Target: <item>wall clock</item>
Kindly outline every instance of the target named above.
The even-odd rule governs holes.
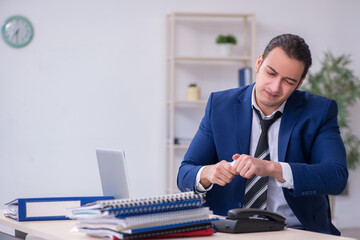
[[[30,43],[31,40],[33,36],[33,29],[32,25],[29,20],[22,16],[12,16],[8,18],[7,18],[2,26],[2,35],[5,42],[10,46],[18,48],[23,47]]]

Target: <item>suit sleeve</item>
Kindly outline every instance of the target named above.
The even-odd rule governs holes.
[[[329,101],[325,109],[319,128],[308,141],[311,146],[310,151],[310,159],[307,159],[306,163],[296,163],[289,161],[290,166],[293,174],[294,184],[294,190],[288,192],[295,197],[299,196],[322,195],[330,194],[335,195],[340,194],[344,189],[346,185],[348,176],[345,147],[341,138],[337,120],[337,105],[335,101]]]
[[[192,141],[185,155],[178,172],[177,181],[178,188],[182,191],[195,191],[195,182],[197,173],[202,166],[213,164],[217,163],[217,158],[213,136],[211,122],[211,105],[213,97],[213,92],[209,98],[205,111],[205,114],[200,124],[199,128]]]

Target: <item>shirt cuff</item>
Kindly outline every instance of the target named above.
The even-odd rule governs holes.
[[[294,189],[294,185],[292,171],[290,165],[288,163],[280,162],[279,162],[282,168],[283,178],[286,181],[283,183],[281,182],[276,179],[275,180],[278,186],[281,187],[290,189]]]
[[[209,191],[213,186],[213,184],[212,184],[207,188],[205,189],[201,183],[200,182],[200,177],[202,172],[205,167],[206,166],[204,166],[200,168],[196,176],[195,188],[196,192],[203,192],[201,193]]]

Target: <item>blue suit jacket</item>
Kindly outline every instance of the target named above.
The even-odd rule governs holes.
[[[297,90],[289,98],[285,106],[280,125],[278,145],[278,158],[280,162],[288,162],[292,170],[295,188],[291,190],[283,188],[284,196],[290,207],[305,229],[313,231],[340,235],[340,233],[332,224],[327,215],[328,204],[326,198],[326,194],[339,195],[346,186],[348,175],[346,160],[346,154],[343,142],[341,138],[337,121],[337,105],[335,101],[305,92]],[[203,119],[179,169],[177,182],[180,190],[185,191],[194,190],[196,174],[202,166],[216,163],[222,160],[232,161],[232,155],[236,153],[249,154],[252,117],[251,95],[254,85],[214,93],[210,95]],[[230,184],[223,186],[215,185],[206,195],[206,203],[216,214],[227,215],[228,210],[241,207],[243,203],[246,179],[236,175]]]

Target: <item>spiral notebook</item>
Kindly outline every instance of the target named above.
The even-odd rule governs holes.
[[[140,215],[122,218],[121,219],[112,217],[89,219],[81,219],[80,223],[77,224],[77,227],[82,228],[100,228],[109,229],[115,231],[122,231],[130,229],[134,229],[159,226],[170,224],[175,224],[187,221],[197,221],[207,219],[214,213],[207,207],[184,210],[168,212]]]
[[[124,199],[120,199],[104,201],[96,201],[93,205],[72,209],[72,213],[75,218],[100,215],[112,215],[118,218],[122,218],[130,216],[142,215],[147,214],[174,211],[184,210],[189,209],[200,208],[203,204],[205,202],[204,198],[204,194],[200,194],[193,192],[182,192],[184,193],[169,194],[161,196],[144,198]]]
[[[122,199],[98,201],[88,206],[72,209],[73,218],[75,218],[81,223],[76,227],[77,231],[84,232],[90,235],[116,237],[120,239],[133,239],[166,236],[168,237],[182,233],[186,236],[191,236],[191,234],[208,235],[212,232],[204,229],[212,229],[212,222],[218,218],[210,218],[211,212],[209,208],[202,206],[205,201],[204,194],[200,194],[193,192],[185,192],[183,193],[169,194],[155,197],[126,199]]]
[[[125,233],[111,230],[107,229],[103,229],[99,228],[97,229],[79,228],[78,231],[94,236],[101,237],[110,237],[113,239],[145,239],[166,237],[167,238],[182,236],[201,236],[212,235],[214,231],[213,232],[213,227],[211,221],[200,221],[196,223],[187,223],[170,226],[167,228],[155,228],[148,231],[143,232]]]

